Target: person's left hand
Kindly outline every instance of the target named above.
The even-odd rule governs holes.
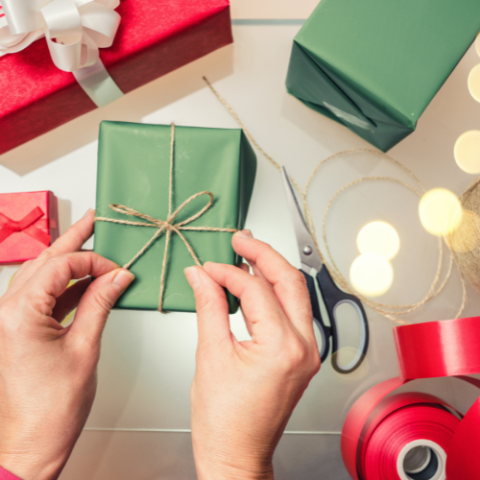
[[[93,232],[94,212],[90,211],[37,259],[26,263],[19,270],[7,292],[0,300],[0,465],[24,480],[51,480],[57,478],[68,458],[89,414],[96,391],[96,368],[99,357],[101,336],[110,310],[134,278],[133,274],[95,253],[79,251]],[[71,326],[65,328],[59,323],[78,306],[75,318]],[[83,279],[68,287],[71,279]]]

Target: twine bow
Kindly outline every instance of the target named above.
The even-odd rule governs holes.
[[[171,131],[170,167],[169,180],[169,206],[168,215],[166,220],[161,220],[139,212],[129,207],[117,204],[111,204],[109,207],[116,212],[128,216],[136,217],[145,220],[145,222],[140,222],[100,217],[96,217],[94,221],[101,221],[138,227],[156,228],[157,230],[153,236],[137,254],[123,268],[129,269],[149,248],[160,236],[166,232],[166,238],[161,277],[159,300],[159,311],[164,313],[163,306],[167,265],[171,235],[176,234],[180,237],[195,262],[198,266],[202,265],[192,246],[182,233],[182,231],[203,231],[236,233],[238,229],[226,228],[202,227],[186,226],[205,214],[212,206],[214,202],[214,195],[208,191],[203,191],[195,194],[185,200],[174,212],[172,199],[173,195],[173,170],[175,138],[175,125],[171,124]],[[187,219],[174,224],[175,219],[185,207],[197,198],[207,194],[210,198],[208,204],[202,208],[199,212]]]
[[[0,243],[4,241],[14,233],[22,232],[27,234],[33,238],[47,246],[50,244],[51,238],[49,234],[41,230],[34,225],[38,220],[44,216],[43,212],[38,206],[19,221],[15,221],[0,212]]]
[[[99,48],[107,48],[111,46],[115,37],[120,21],[120,15],[113,10],[120,5],[119,0],[2,0],[5,16],[0,16],[0,55],[22,51],[40,38],[45,37],[54,64],[60,69],[67,72],[74,72],[79,69],[95,65],[99,59]]]

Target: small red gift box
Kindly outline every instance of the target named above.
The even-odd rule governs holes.
[[[116,11],[121,17],[121,23],[112,47],[100,49],[100,57],[107,70],[122,92],[127,93],[188,63],[232,42],[229,0],[122,0]],[[45,39],[40,39],[21,52],[0,57],[0,155],[97,107],[78,84],[73,74],[60,70],[53,64]]]
[[[36,258],[59,237],[58,217],[58,206],[57,199],[51,191],[23,193],[0,194],[0,264],[19,263]]]

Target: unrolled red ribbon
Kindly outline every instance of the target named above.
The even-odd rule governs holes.
[[[34,224],[45,215],[39,207],[37,207],[19,221],[15,221],[0,212],[0,243],[4,241],[14,233],[22,232],[32,237],[47,246],[49,245],[51,239],[50,235],[41,230],[34,225]]]
[[[430,440],[441,446],[447,454],[446,467],[446,480],[480,480],[480,398],[476,401],[464,418],[446,410],[453,409],[439,398],[417,393],[389,396],[399,387],[415,379],[453,376],[480,388],[480,380],[463,376],[480,373],[480,317],[427,323],[398,327],[394,331],[400,368],[402,376],[388,380],[372,388],[359,398],[348,414],[342,432],[342,454],[347,469],[354,480],[398,480],[396,460],[401,446],[410,440],[419,439]]]

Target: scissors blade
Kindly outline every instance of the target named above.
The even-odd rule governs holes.
[[[282,174],[283,178],[292,220],[296,237],[303,270],[308,274],[312,268],[319,272],[323,264],[315,248],[315,244],[306,224],[302,211],[298,203],[293,186],[285,167],[282,167]]]

